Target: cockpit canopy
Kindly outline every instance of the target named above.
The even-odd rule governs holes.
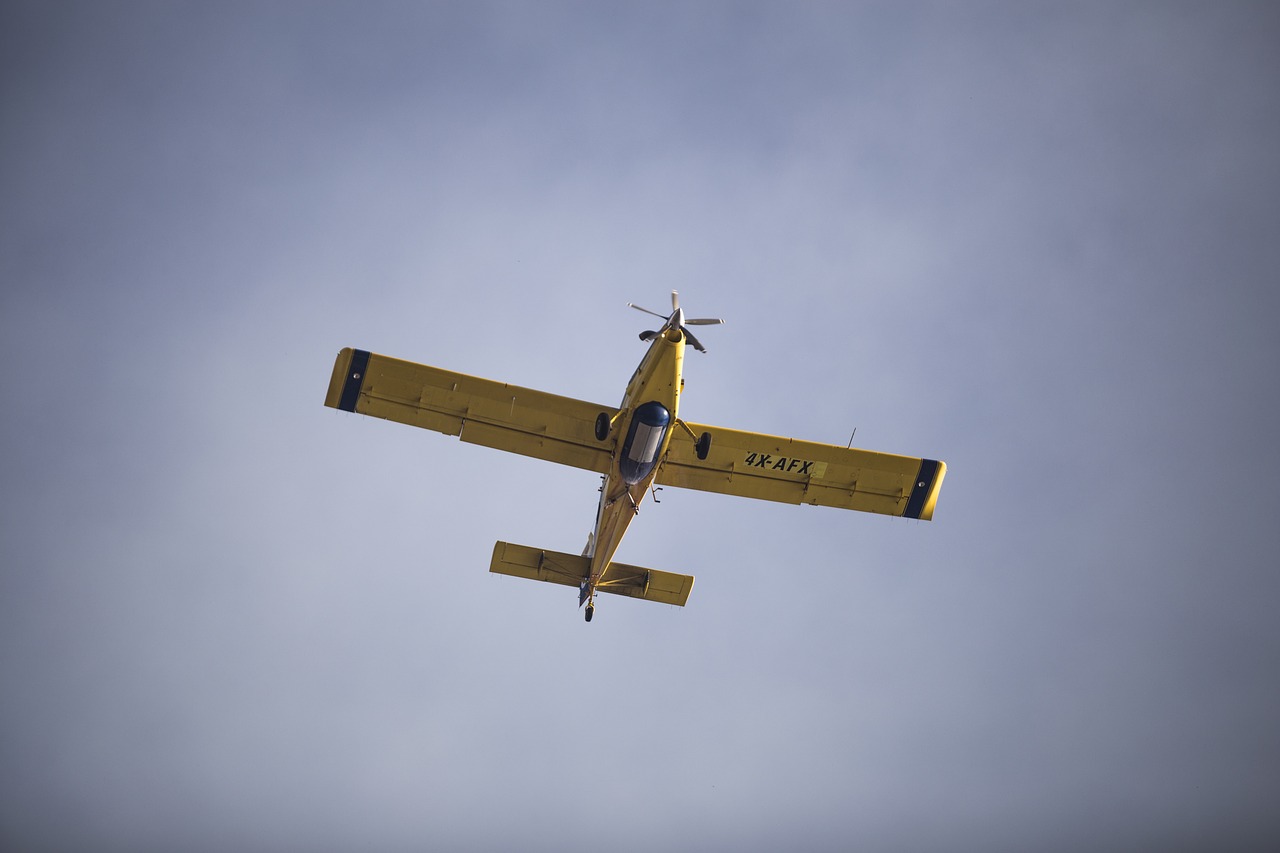
[[[633,414],[630,427],[622,448],[620,463],[620,471],[624,481],[630,485],[641,482],[651,473],[658,460],[664,439],[671,423],[670,412],[660,403],[651,401],[638,406]]]

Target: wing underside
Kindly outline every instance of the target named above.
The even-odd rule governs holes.
[[[600,412],[613,418],[617,409],[358,350],[346,347],[337,356],[326,399],[326,406],[377,417],[455,436],[468,442],[602,473],[609,471],[612,448],[594,437],[594,423]]]
[[[657,480],[659,484],[788,503],[819,505],[927,520],[931,519],[947,466],[941,461],[889,454],[697,424],[687,423],[688,430],[674,430]],[[711,435],[710,447],[705,459],[698,458],[694,436]]]

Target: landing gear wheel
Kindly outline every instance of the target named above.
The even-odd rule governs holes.
[[[594,612],[594,605],[588,604],[585,609],[585,621],[588,622],[592,621],[592,619]]]
[[[699,460],[705,460],[709,452],[711,444],[711,433],[705,432],[695,441],[695,452]]]
[[[595,424],[595,435],[598,440],[603,442],[608,438],[610,425],[610,417],[605,413],[600,413],[597,418]]]

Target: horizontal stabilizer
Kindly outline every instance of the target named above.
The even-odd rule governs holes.
[[[490,568],[491,572],[576,587],[588,577],[591,561],[588,557],[550,551],[498,541],[495,546]],[[694,577],[611,562],[596,587],[597,591],[681,606],[685,606],[694,582]]]

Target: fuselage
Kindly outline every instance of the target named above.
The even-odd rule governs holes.
[[[625,533],[651,486],[673,430],[680,428],[677,423],[679,399],[683,383],[682,376],[685,337],[678,326],[665,329],[655,336],[628,385],[617,416],[611,424],[610,431],[616,438],[611,466],[603,481],[595,528],[587,554],[591,559],[589,586],[593,589],[602,579]]]

